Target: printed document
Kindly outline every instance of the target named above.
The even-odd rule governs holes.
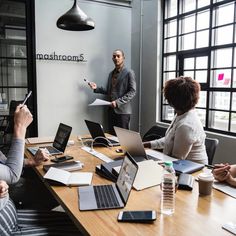
[[[101,99],[96,99],[95,101],[88,105],[91,106],[103,106],[106,105],[104,106],[111,105],[111,102],[106,101]]]

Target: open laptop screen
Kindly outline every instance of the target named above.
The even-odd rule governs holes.
[[[117,180],[116,185],[124,203],[128,202],[127,201],[132,188],[135,177],[138,170],[138,166],[134,160],[132,159],[124,158],[120,172]],[[129,155],[128,153],[127,155]]]
[[[54,147],[60,151],[64,152],[68,141],[71,133],[72,127],[68,126],[64,124],[60,123],[58,129],[53,143],[53,147]]]

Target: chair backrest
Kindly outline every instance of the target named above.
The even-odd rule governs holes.
[[[155,125],[149,129],[144,135],[142,139],[143,142],[149,141],[157,139],[164,137],[166,132],[167,128],[162,126],[156,125]]]
[[[219,140],[215,138],[210,138],[206,137],[205,142],[206,150],[208,158],[208,164],[212,165],[212,164],[214,158],[215,152],[219,142]]]

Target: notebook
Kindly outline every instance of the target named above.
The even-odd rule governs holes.
[[[138,169],[138,165],[128,153],[124,158],[118,178],[116,184],[105,185],[87,186],[78,188],[79,202],[79,208],[81,211],[88,210],[97,210],[108,209],[123,208],[126,204],[128,200]]]
[[[29,147],[27,148],[31,153],[33,156],[37,152],[38,148],[46,148],[48,151],[50,155],[56,155],[63,154],[67,145],[72,129],[70,126],[60,123],[52,146],[36,147]]]
[[[119,146],[119,142],[116,141],[110,138],[108,138],[106,137],[101,124],[92,121],[86,120],[85,121],[85,122],[90,133],[94,141],[95,146],[96,145],[100,145],[98,144],[105,145],[103,144],[110,146]],[[102,138],[99,138],[100,137]]]
[[[121,128],[117,127],[114,126],[114,129],[119,140],[120,144],[122,147],[123,151],[127,152],[134,158],[136,162],[139,162],[145,160],[151,159],[156,160],[160,160],[157,158],[146,154],[142,141],[140,134],[137,132]]]
[[[194,162],[184,159],[179,159],[181,160],[173,161],[173,166],[177,174],[182,173],[189,174],[197,171],[202,169],[204,166],[204,164],[202,164]]]

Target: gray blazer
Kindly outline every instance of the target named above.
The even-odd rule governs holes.
[[[115,113],[120,114],[132,114],[131,100],[132,100],[136,93],[136,86],[135,75],[133,71],[128,69],[124,67],[119,74],[117,78],[117,82],[116,86],[117,94],[116,102],[117,106],[118,107],[114,108]],[[108,78],[107,88],[99,87],[93,91],[96,93],[99,93],[107,95],[111,95],[112,81],[112,77],[113,71],[111,71]]]

